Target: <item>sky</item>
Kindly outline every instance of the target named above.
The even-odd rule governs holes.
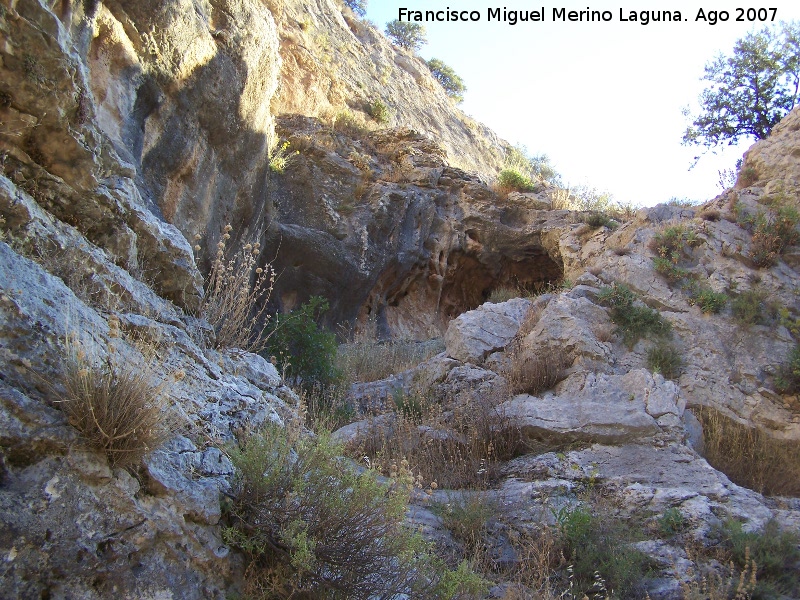
[[[696,114],[699,110],[697,99],[706,85],[702,80],[705,64],[720,53],[730,54],[736,39],[769,23],[736,21],[737,12],[731,3],[708,3],[684,1],[592,4],[557,0],[551,4],[509,0],[501,4],[488,0],[369,0],[367,17],[381,27],[398,16],[400,6],[412,10],[479,10],[480,22],[425,23],[428,42],[418,53],[425,59],[436,57],[452,67],[468,87],[461,109],[513,144],[524,144],[531,154],[545,153],[569,185],[584,185],[611,193],[616,200],[649,206],[675,198],[704,202],[720,194],[719,170],[732,168],[753,141],[722,149],[717,155],[705,154],[693,169],[689,169],[702,148],[682,146],[681,138],[690,121],[681,112],[687,106]],[[486,20],[489,7],[513,10],[544,10],[546,21],[511,24]],[[620,12],[650,10],[680,10],[683,22],[650,23],[620,22]],[[553,22],[553,8],[572,10],[610,10],[614,19],[609,22]],[[741,4],[742,8],[777,7],[776,21],[800,20],[800,1],[774,0],[768,4],[756,1]],[[699,10],[728,10],[729,20],[711,25],[709,21],[696,20]]]

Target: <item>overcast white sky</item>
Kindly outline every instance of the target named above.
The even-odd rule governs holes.
[[[693,170],[688,170],[699,149],[681,146],[681,138],[688,122],[680,111],[690,105],[696,112],[704,65],[720,52],[731,53],[734,42],[748,31],[763,27],[763,23],[735,22],[737,14],[733,4],[677,1],[593,4],[562,1],[555,3],[479,0],[370,0],[367,17],[383,29],[386,22],[398,17],[399,6],[414,10],[478,10],[482,14],[480,23],[426,23],[428,42],[419,53],[424,58],[439,57],[463,78],[468,88],[462,109],[512,143],[525,144],[532,153],[546,153],[567,182],[592,186],[611,192],[616,199],[650,206],[673,197],[706,200],[718,195],[718,169],[731,168],[751,143],[728,149],[719,156],[705,155]],[[488,7],[515,10],[545,9],[546,22],[509,24],[486,21]],[[613,22],[553,23],[552,8],[611,10]],[[650,9],[680,10],[685,22],[640,24],[620,21],[620,14]],[[741,8],[777,7],[777,20],[800,20],[800,2],[741,2]],[[730,11],[730,21],[713,25],[695,21],[699,8],[724,10]]]

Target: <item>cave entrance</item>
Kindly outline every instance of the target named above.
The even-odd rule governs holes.
[[[456,256],[451,276],[443,281],[439,304],[440,318],[444,325],[462,313],[476,308],[488,300],[495,290],[509,289],[518,290],[520,295],[531,295],[540,293],[550,286],[559,284],[563,279],[563,266],[554,260],[542,248],[533,248],[528,250],[523,258],[514,259],[503,257],[492,265],[485,265],[472,256]]]
[[[539,293],[551,285],[559,284],[563,278],[563,267],[559,257],[555,260],[540,246],[525,249],[522,256],[511,257],[494,255],[489,259],[481,260],[473,254],[454,252],[424,266],[418,265],[410,272],[401,273],[397,268],[386,269],[360,310],[356,324],[356,330],[365,330],[370,322],[380,338],[404,338],[422,340],[443,335],[450,321],[465,312],[476,308],[488,300],[494,290],[512,288],[520,291],[520,295]]]

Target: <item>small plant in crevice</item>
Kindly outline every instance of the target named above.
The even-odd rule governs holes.
[[[672,329],[670,323],[663,318],[659,312],[641,304],[637,295],[627,285],[615,282],[612,286],[602,287],[598,295],[598,301],[610,309],[612,321],[617,325],[616,333],[620,335],[628,347],[632,347],[642,337],[650,335],[661,337],[668,335]]]
[[[658,522],[659,531],[663,537],[672,537],[685,531],[687,524],[687,519],[679,509],[675,507],[670,507],[659,517]]]
[[[714,292],[710,287],[700,284],[694,283],[688,287],[689,291],[689,304],[696,305],[705,313],[717,314],[727,305],[729,298],[724,292]]]
[[[300,153],[299,150],[293,152],[289,152],[290,142],[286,141],[282,144],[278,144],[278,139],[274,138],[273,145],[270,146],[269,151],[268,163],[271,171],[278,174],[283,174],[294,158]]]
[[[648,369],[653,372],[661,374],[665,379],[678,379],[683,365],[682,353],[672,344],[663,340],[647,351],[647,361]]]
[[[756,267],[763,268],[774,266],[780,257],[787,249],[800,243],[800,231],[797,227],[800,223],[800,213],[795,206],[777,203],[765,211],[760,210],[753,214],[747,213],[740,203],[734,204],[733,211],[738,224],[752,234],[749,255]]]
[[[669,283],[675,283],[689,277],[690,273],[688,269],[680,266],[672,260],[659,256],[652,259],[654,269],[666,279]]]
[[[376,99],[367,106],[367,113],[377,122],[381,124],[387,124],[391,119],[391,112],[388,106],[380,99]]]
[[[703,240],[694,228],[681,224],[662,227],[658,230],[648,244],[648,248],[657,255],[653,259],[653,268],[672,284],[690,276],[690,272],[685,268],[684,263],[691,255],[692,250],[702,244]]]

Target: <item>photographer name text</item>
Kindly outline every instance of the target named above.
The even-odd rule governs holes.
[[[725,10],[701,7],[692,12],[665,9],[657,10],[636,10],[621,8],[614,10],[603,9],[569,10],[563,7],[547,8],[543,7],[531,10],[509,10],[504,7],[487,8],[485,12],[474,10],[461,10],[448,8],[444,10],[415,10],[400,6],[398,20],[412,22],[479,22],[502,23],[513,26],[522,23],[554,22],[559,23],[595,23],[618,22],[646,25],[657,23],[699,22],[712,25],[729,22],[774,22],[777,15],[777,8],[738,8]]]

